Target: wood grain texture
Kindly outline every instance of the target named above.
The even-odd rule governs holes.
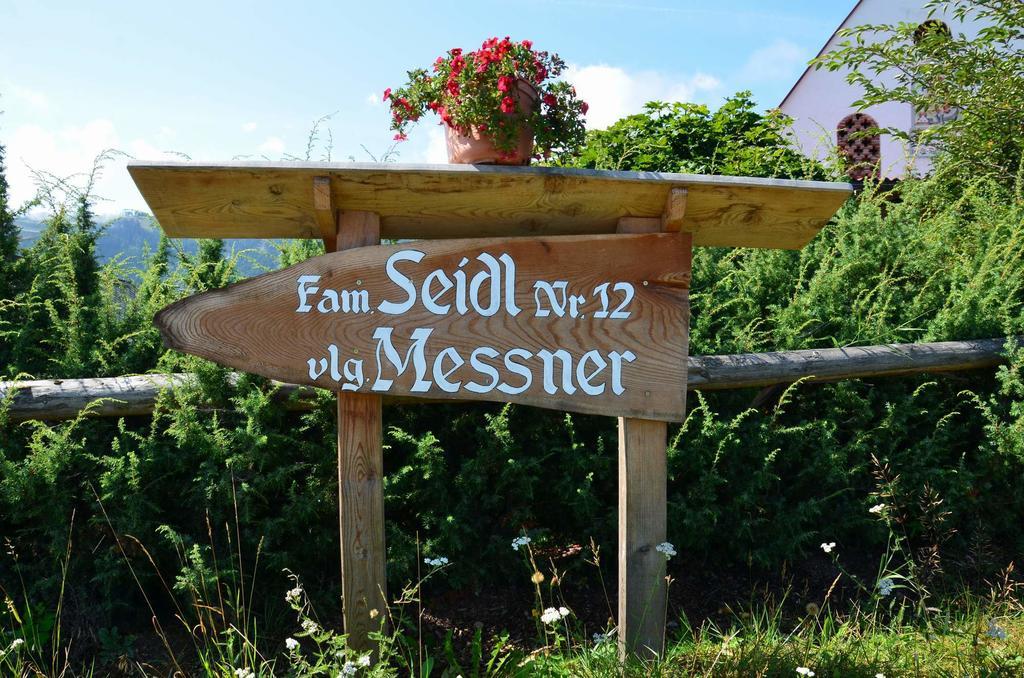
[[[343,618],[349,645],[358,651],[376,650],[376,645],[369,637],[369,633],[383,629],[387,618],[385,531],[382,480],[383,474],[382,405],[381,396],[356,393],[338,393],[338,436],[339,524],[341,553]],[[379,245],[379,219],[376,214],[354,211],[343,211],[338,215],[336,241],[339,251]]]
[[[967,341],[878,345],[874,346],[726,355],[688,356],[687,390],[719,390],[749,388],[788,383],[801,379],[809,383],[857,378],[902,376],[908,374],[953,372],[995,367],[1006,362],[1005,347],[1008,337]],[[185,373],[114,377],[55,380],[0,381],[0,400],[9,399],[7,414],[9,421],[17,422],[29,420],[57,421],[74,418],[88,406],[90,416],[145,416],[152,412],[161,391],[175,388],[194,380],[194,375]],[[275,400],[285,409],[301,411],[311,409],[315,404],[315,388],[276,382]],[[384,403],[395,402],[410,403],[411,398],[384,398]]]
[[[402,239],[595,234],[615,232],[620,217],[663,217],[673,188],[687,189],[685,218],[668,220],[671,227],[694,233],[694,246],[732,246],[800,249],[814,236],[852,192],[850,184],[642,172],[619,172],[557,168],[450,165],[429,166],[345,163],[134,163],[128,169],[165,232],[172,237],[269,238],[322,238],[322,233],[309,187],[316,176],[331,177],[332,205],[379,213],[383,238]]]
[[[637,656],[648,659],[660,656],[663,650],[667,596],[666,559],[655,547],[665,540],[667,528],[667,423],[659,421],[620,418],[618,426],[619,438],[618,553],[618,623],[617,628],[620,657]]]
[[[618,421],[619,444],[618,449],[618,595],[617,636],[619,656],[623,662],[634,655],[646,659],[659,658],[664,650],[665,618],[668,585],[665,576],[665,558],[655,547],[665,541],[667,532],[667,424],[663,421],[620,417]],[[679,225],[686,207],[686,192],[673,188],[660,219],[621,219],[617,227],[620,233],[649,233]],[[687,232],[678,235],[685,254],[681,272],[689,288],[693,237]],[[682,354],[688,353],[689,305],[679,341]],[[685,411],[685,382],[680,391]]]
[[[686,214],[687,200],[688,191],[684,188],[672,188],[669,192],[661,222],[661,230],[668,232],[676,232],[684,229],[684,222]]]
[[[314,213],[321,236],[325,244],[325,252],[336,251],[337,223],[331,195],[331,181],[329,176],[313,176],[313,203]]]
[[[688,314],[689,253],[687,233],[607,236],[419,242],[385,247],[362,248],[316,257],[286,269],[182,300],[161,311],[155,319],[167,346],[282,381],[334,388],[327,374],[312,380],[307,360],[327,357],[327,345],[336,343],[341,354],[364,359],[366,380],[358,390],[369,393],[377,375],[375,328],[392,326],[395,348],[404,357],[414,328],[431,328],[425,352],[428,371],[443,348],[454,347],[467,362],[450,379],[469,382],[480,376],[467,365],[473,349],[488,345],[501,355],[515,347],[533,353],[525,362],[533,372],[532,385],[522,394],[474,393],[464,389],[445,394],[434,382],[428,392],[414,392],[414,369],[400,374],[386,366],[386,376],[395,379],[386,395],[419,395],[426,398],[507,401],[561,410],[677,421],[683,417],[685,385],[685,331]],[[412,248],[425,254],[421,262],[403,269],[419,291],[426,275],[435,268],[453,272],[464,257],[475,263],[465,268],[470,276],[483,267],[474,260],[479,253],[508,254],[516,263],[515,301],[522,311],[515,317],[501,311],[487,318],[476,313],[435,315],[418,304],[401,316],[380,313],[297,313],[297,278],[302,275],[317,275],[320,289],[366,289],[372,310],[383,300],[395,301],[406,298],[385,274],[385,262],[392,253]],[[612,394],[609,367],[599,377],[607,387],[601,395],[585,395],[582,390],[545,392],[537,353],[561,349],[571,353],[574,367],[586,351],[633,353],[636,359],[621,367],[621,395]],[[568,280],[570,292],[587,295],[579,317],[536,317],[534,281]],[[606,281],[625,281],[636,291],[626,319],[594,318],[599,302],[592,290]],[[563,373],[559,362],[555,380]],[[345,243],[344,228],[338,236]]]
[[[349,637],[349,645],[359,651],[375,649],[375,643],[368,638],[371,632],[381,630],[387,619],[385,534],[382,483],[383,469],[381,396],[353,393],[338,393],[338,452],[339,508],[342,571],[342,593],[344,628]]]

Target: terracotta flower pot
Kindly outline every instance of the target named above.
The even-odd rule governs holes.
[[[531,160],[534,142],[534,132],[529,126],[525,126],[520,130],[518,142],[511,155],[504,155],[495,146],[490,136],[485,132],[481,133],[475,126],[471,127],[470,135],[464,135],[446,125],[445,129],[448,161],[453,164],[487,164],[510,165],[527,165]],[[530,110],[538,97],[533,86],[519,79],[514,94],[521,111]],[[519,114],[512,113],[508,117],[514,117]]]

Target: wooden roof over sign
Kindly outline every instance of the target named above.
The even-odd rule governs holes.
[[[270,162],[195,163],[133,162],[127,168],[166,234],[172,237],[263,238],[321,238],[324,219],[317,209],[326,203],[334,208],[379,213],[382,238],[411,239],[591,234],[614,233],[620,217],[660,217],[671,188],[686,188],[688,193],[682,230],[694,233],[693,245],[798,249],[807,244],[849,196],[853,187],[840,183],[645,172],[623,172],[540,167]],[[315,195],[317,184],[330,195]]]

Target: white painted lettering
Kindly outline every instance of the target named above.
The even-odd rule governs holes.
[[[483,384],[472,381],[465,383],[465,389],[474,393],[487,393],[493,390],[498,383],[500,376],[497,370],[491,365],[480,359],[480,356],[485,356],[489,358],[495,358],[499,356],[499,352],[491,347],[484,346],[476,349],[470,354],[470,364],[476,371],[489,377],[491,381],[487,384]]]
[[[393,327],[377,327],[372,336],[377,340],[376,352],[377,376],[371,389],[375,391],[386,391],[393,385],[393,379],[384,379],[382,375],[383,369],[382,352],[399,376],[405,372],[411,362],[415,370],[416,378],[410,392],[425,392],[430,389],[431,383],[423,378],[426,372],[425,345],[426,340],[432,332],[432,328],[416,328],[411,335],[412,342],[403,361],[391,341]]]
[[[317,306],[317,310],[321,313],[338,312],[341,308],[337,292],[332,289],[326,289],[323,291],[323,295]],[[330,302],[329,306],[324,303],[329,301]]]
[[[437,300],[453,287],[453,284],[444,271],[437,269],[429,274],[423,282],[421,295],[424,308],[432,313],[439,315],[444,315],[448,313],[451,307],[451,303],[442,305],[436,304]],[[430,289],[432,284],[435,280],[441,284],[441,290],[435,294]]]
[[[599,395],[603,393],[606,385],[602,383],[596,386],[591,383],[591,380],[603,371],[607,366],[607,362],[598,350],[592,350],[585,353],[578,362],[576,369],[576,379],[579,384],[581,390],[588,395]],[[595,366],[589,373],[585,370],[588,362],[592,362]]]
[[[307,302],[307,296],[318,291],[319,287],[307,287],[308,284],[316,283],[320,280],[320,276],[310,275],[304,275],[298,277],[297,284],[297,291],[299,299],[299,305],[295,312],[300,313],[307,313],[313,309]]]
[[[411,279],[397,270],[396,263],[402,261],[410,261],[417,264],[425,255],[422,251],[414,250],[400,250],[389,257],[386,263],[386,273],[389,279],[406,292],[407,296],[406,300],[400,303],[388,301],[384,301],[377,307],[381,312],[394,315],[405,313],[412,308],[416,299],[416,291]]]
[[[624,391],[621,382],[621,370],[623,362],[632,363],[636,358],[635,354],[628,350],[622,353],[615,351],[609,352],[609,358],[611,362],[611,375],[612,385],[611,390],[616,395],[621,395]]]
[[[561,388],[567,394],[573,394],[576,390],[572,382],[572,357],[565,349],[559,349],[553,352],[543,349],[536,353],[543,363],[543,386],[546,393],[554,395],[559,391],[554,382],[554,358],[558,358],[562,365]]]
[[[465,361],[454,347],[449,347],[442,350],[435,359],[432,374],[435,382],[442,391],[449,393],[456,393],[462,385],[461,381],[453,382],[449,381],[449,377],[463,365]],[[446,358],[451,361],[452,366],[449,370],[444,370],[443,363]]]
[[[525,392],[532,384],[533,375],[531,370],[528,366],[521,363],[514,362],[511,358],[519,357],[525,360],[530,358],[534,355],[530,351],[515,348],[506,352],[504,359],[505,368],[509,371],[519,375],[524,378],[523,384],[518,387],[514,387],[505,382],[498,385],[498,390],[509,395],[516,395]]]
[[[493,316],[499,309],[501,305],[501,291],[499,287],[501,276],[501,270],[497,259],[487,253],[482,253],[476,258],[486,266],[487,270],[478,272],[470,281],[469,294],[469,302],[478,313],[485,317]],[[486,282],[490,282],[488,305],[481,307],[479,300],[480,288]]]

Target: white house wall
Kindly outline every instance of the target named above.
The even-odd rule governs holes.
[[[862,91],[845,80],[849,69],[834,71],[808,69],[780,106],[781,110],[795,120],[792,127],[795,145],[806,155],[824,160],[834,154],[836,145],[836,129],[838,122],[848,114],[859,111],[851,104],[862,96]],[[929,18],[936,18],[945,21],[954,35],[962,33],[972,37],[977,35],[977,26],[963,24],[941,14],[930,17],[924,7],[924,0],[862,0],[841,28],[869,24],[895,24],[901,22],[919,23]],[[919,173],[927,172],[931,165],[927,157],[909,158],[910,151],[903,142],[888,135],[881,135],[882,177],[901,177],[907,173],[908,163]],[[874,118],[880,127],[892,127],[909,132],[912,122],[912,110],[910,104],[889,103],[862,109]],[[846,38],[833,35],[823,50],[823,54],[831,51]],[[893,84],[894,78],[881,76],[881,80]]]

